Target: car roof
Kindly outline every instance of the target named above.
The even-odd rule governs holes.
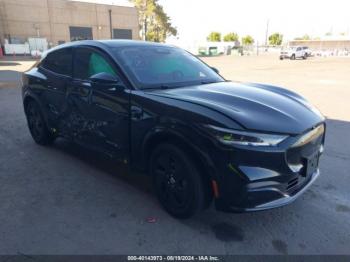
[[[67,43],[60,45],[57,46],[47,51],[50,52],[64,48],[70,47],[81,46],[93,46],[103,48],[103,49],[108,48],[122,47],[129,46],[146,46],[165,47],[163,46],[171,47],[175,47],[173,46],[161,43],[150,42],[137,40],[85,40],[81,41],[76,41]]]
[[[165,44],[159,43],[151,42],[136,40],[99,40],[96,42],[99,42],[108,46],[108,47],[112,47],[129,46],[170,46]]]

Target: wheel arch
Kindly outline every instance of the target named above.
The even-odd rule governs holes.
[[[44,109],[43,111],[43,106],[39,98],[34,95],[28,93],[24,95],[23,100],[23,106],[25,114],[27,114],[26,109],[28,105],[31,101],[37,103],[43,116],[44,116],[45,123],[48,129],[50,130],[50,127],[48,123],[49,123],[48,119],[47,112],[46,113]]]
[[[24,110],[26,114],[26,110],[28,105],[31,101],[34,102],[38,103],[39,104],[37,99],[36,99],[32,96],[28,95],[24,97],[23,102]]]
[[[189,141],[185,136],[178,132],[165,129],[161,130],[154,131],[148,134],[145,139],[142,148],[142,155],[144,167],[148,172],[149,166],[149,162],[153,151],[157,146],[161,144],[168,143],[178,147],[187,153],[195,163],[201,174],[205,176],[209,180],[214,179],[214,168],[211,161],[210,157],[197,146]]]
[[[143,165],[145,168],[147,174],[150,175],[149,169],[149,165],[152,153],[157,147],[162,144],[170,144],[177,147],[181,150],[187,153],[187,154],[193,162],[199,173],[201,177],[204,184],[205,192],[205,207],[209,206],[214,196],[213,182],[211,182],[215,180],[215,169],[211,160],[209,156],[198,147],[192,143],[184,136],[179,133],[167,130],[151,133],[145,141],[143,148]]]

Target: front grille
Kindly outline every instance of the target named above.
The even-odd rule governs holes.
[[[310,181],[311,177],[312,176],[306,177],[304,177],[299,175],[295,178],[292,179],[287,183],[286,190],[289,194],[293,194],[297,192],[302,188]]]
[[[299,178],[297,177],[292,179],[288,182],[287,187],[286,189],[289,190],[293,188],[297,185],[298,185],[298,182]]]

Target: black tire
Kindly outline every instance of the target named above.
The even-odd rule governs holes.
[[[195,165],[188,155],[184,151],[173,145],[169,144],[161,144],[152,152],[150,163],[150,172],[152,176],[154,188],[157,196],[161,204],[168,213],[176,218],[183,219],[192,217],[207,206],[208,198],[207,192],[210,191],[204,186],[206,185],[203,179],[200,175]]]
[[[29,101],[26,106],[25,109],[27,120],[28,127],[30,131],[32,137],[35,142],[40,145],[48,145],[52,143],[55,139],[55,137],[50,133],[48,129],[41,111],[39,106],[38,105],[35,101]]]
[[[305,53],[303,57],[303,60],[306,60],[307,58],[307,54]]]
[[[293,54],[290,59],[293,60],[297,59],[296,58],[295,54]]]
[[[280,59],[281,60],[285,59],[281,56]]]

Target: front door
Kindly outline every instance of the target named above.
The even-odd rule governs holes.
[[[129,91],[122,82],[111,89],[107,89],[97,84],[90,81],[90,77],[96,74],[103,72],[116,76],[121,79],[118,71],[110,57],[96,49],[88,47],[77,47],[74,53],[74,62],[73,79],[68,96],[68,102],[74,126],[73,136],[80,142],[93,148],[105,152],[111,156],[123,159],[127,159],[129,154]]]

